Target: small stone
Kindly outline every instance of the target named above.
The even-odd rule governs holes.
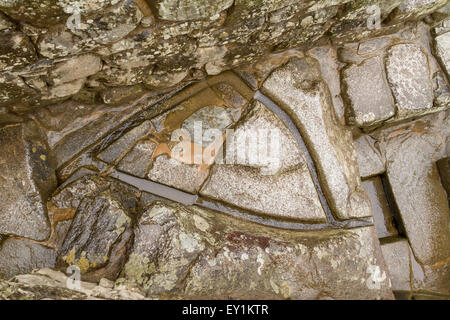
[[[381,152],[377,146],[376,142],[373,138],[368,135],[365,135],[360,137],[354,141],[355,150],[356,150],[360,175],[363,178],[368,178],[374,176],[379,175],[385,172],[385,161]]]
[[[384,258],[389,270],[389,273],[392,285],[392,289],[395,291],[404,291],[411,292],[411,275],[410,254],[410,250],[407,239],[400,239],[395,241],[384,243],[382,243],[381,247]]]
[[[68,60],[67,60],[56,65],[50,72],[49,76],[52,82],[57,85],[74,81],[74,80],[83,79],[95,74],[100,71],[102,67],[102,63],[99,57],[89,54],[72,57]]]
[[[361,65],[352,65],[343,71],[343,80],[345,84],[347,97],[350,103],[351,110],[351,114],[347,119],[350,123],[354,123],[360,127],[370,126],[393,117],[395,114],[394,100],[387,82],[382,63],[378,57],[366,60]]]
[[[386,63],[387,75],[395,99],[398,112],[400,116],[424,112],[433,107],[433,92],[430,79],[430,73],[428,67],[428,59],[424,52],[417,46],[408,44],[400,44],[392,47],[389,51]]]
[[[12,70],[32,63],[37,61],[36,52],[30,40],[24,34],[20,33],[10,33],[4,35],[0,33],[0,43],[2,44],[0,48],[0,71]]]
[[[143,140],[138,142],[130,152],[121,160],[117,166],[117,169],[141,178],[145,178],[150,165],[152,156],[158,144],[148,140]]]
[[[394,218],[387,200],[386,197],[382,182],[380,177],[375,177],[368,180],[364,180],[362,183],[365,190],[369,196],[372,206],[372,211],[377,232],[379,238],[383,238],[398,235],[398,232],[395,226]]]
[[[109,280],[105,278],[101,278],[99,282],[99,286],[103,287],[104,288],[112,288],[110,289],[114,288],[114,282]]]

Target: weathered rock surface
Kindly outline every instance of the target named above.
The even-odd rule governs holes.
[[[51,205],[60,211],[73,212],[73,217],[70,227],[58,252],[56,267],[63,270],[70,266],[74,265],[80,268],[82,279],[94,282],[98,281],[102,278],[113,280],[117,277],[124,263],[133,240],[133,221],[137,208],[137,201],[134,197],[133,190],[119,183],[95,176],[86,176],[64,188],[52,198]]]
[[[30,123],[7,125],[0,128],[0,144],[2,148],[0,155],[0,222],[0,233],[20,236],[43,241],[49,235],[50,229],[47,213],[46,200],[56,187],[56,180],[54,168],[45,140],[38,128]]]
[[[101,279],[99,284],[80,281],[79,286],[74,285],[73,280],[63,273],[49,269],[39,269],[30,274],[16,276],[8,282],[0,279],[0,300],[82,300],[96,300],[100,299],[129,300],[142,300],[146,298],[138,292],[119,287],[112,288],[106,279]]]
[[[204,196],[231,204],[264,215],[313,222],[323,222],[327,220],[321,205],[305,160],[292,134],[279,118],[260,102],[254,102],[250,111],[236,127],[233,135],[227,137],[226,154],[224,164],[214,164],[210,177],[206,182],[201,191]]]
[[[373,138],[368,135],[363,135],[354,141],[355,151],[356,149],[358,163],[360,174],[362,178],[366,178],[374,176],[379,175],[385,172],[385,160],[379,149],[377,142]]]
[[[189,298],[223,299],[225,297],[237,299],[331,299],[350,299],[356,297],[364,299],[391,299],[392,295],[387,274],[373,227],[343,231],[308,233],[283,231],[264,227],[193,207],[186,207],[160,202],[156,202],[150,206],[140,219],[136,232],[136,237],[133,250],[121,276],[115,283],[138,287],[149,295],[156,295],[169,298],[174,295]]]
[[[390,278],[392,283],[392,289],[395,291],[402,291],[411,292],[411,267],[410,250],[409,245],[407,240],[403,239],[397,239],[394,241],[392,241],[382,244],[381,247],[386,264],[388,266]]]
[[[315,60],[308,58],[303,59],[293,58],[289,63],[275,71],[263,84],[263,91],[283,108],[293,119],[303,136],[310,149],[319,171],[319,177],[324,187],[324,191],[331,206],[337,216],[342,219],[371,216],[370,204],[366,194],[362,189],[357,166],[356,154],[353,146],[350,132],[338,123],[326,85],[319,77],[320,71]]]

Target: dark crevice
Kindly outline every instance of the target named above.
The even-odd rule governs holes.
[[[391,213],[392,213],[394,225],[396,228],[398,232],[399,236],[405,237],[406,239],[406,231],[396,202],[395,199],[391,186],[387,177],[386,174],[380,175],[381,179],[383,188],[389,207]]]

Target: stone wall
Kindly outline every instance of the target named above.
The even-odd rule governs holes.
[[[450,26],[448,1],[247,0],[59,1],[0,1],[0,143],[4,150],[0,156],[0,299],[78,298],[133,299],[155,298],[182,299],[373,299],[450,297],[449,160],[450,155],[449,78]],[[262,157],[251,159],[251,154],[265,147],[263,140],[246,140],[249,131],[276,131],[280,146],[270,145]],[[81,272],[82,288],[74,291],[65,287],[67,268],[73,266]],[[190,154],[179,153],[173,137],[182,128],[195,140],[177,140]],[[194,122],[202,121],[203,130],[214,129],[219,133],[196,137]],[[282,155],[274,163],[271,151]]]

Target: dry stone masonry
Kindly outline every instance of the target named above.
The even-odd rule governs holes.
[[[326,0],[322,1],[302,0],[111,0],[0,0],[0,299],[450,299],[450,34],[449,1],[445,0]],[[73,271],[79,272],[81,280],[75,288],[66,284]]]

